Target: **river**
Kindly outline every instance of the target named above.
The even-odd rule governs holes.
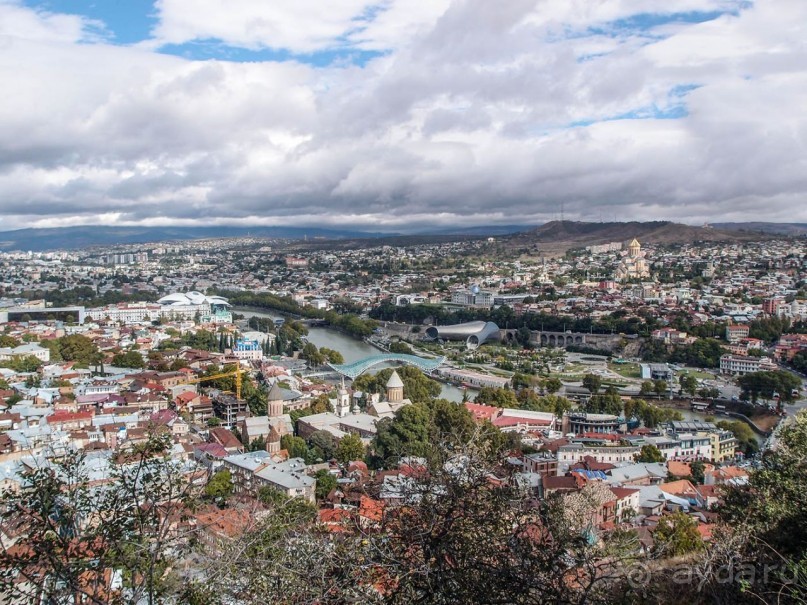
[[[372,355],[377,355],[383,351],[364,341],[350,336],[334,329],[323,327],[309,327],[307,340],[318,347],[326,347],[340,352],[346,363],[351,363]],[[273,320],[284,318],[279,314],[248,308],[233,308],[231,312],[243,315],[247,321],[250,317],[269,318]],[[440,396],[451,401],[462,402],[463,390],[449,384],[441,383],[442,389]],[[375,366],[375,371],[392,366],[388,364]]]

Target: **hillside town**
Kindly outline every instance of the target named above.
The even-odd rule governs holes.
[[[307,521],[331,535],[379,533],[387,518],[420,502],[423,477],[474,464],[487,483],[505,487],[534,508],[555,501],[580,517],[572,523],[592,545],[607,543],[616,532],[633,532],[636,556],[658,554],[685,535],[695,550],[714,541],[726,488],[742,488],[804,406],[804,382],[807,375],[807,251],[803,238],[722,244],[643,245],[636,239],[574,249],[553,258],[505,248],[494,237],[447,243],[331,249],[280,240],[214,240],[61,252],[0,254],[0,490],[9,501],[31,488],[33,476],[48,468],[57,476],[80,454],[79,474],[98,491],[117,484],[159,440],[161,461],[199,494],[199,504],[178,514],[171,502],[172,537],[181,536],[186,577],[204,577],[206,571],[192,550],[226,553],[283,499],[301,501],[314,513]],[[27,525],[4,518],[0,533],[4,552],[28,543]],[[93,593],[124,594],[127,589],[114,565]],[[498,455],[481,462],[469,450],[494,441]],[[432,448],[444,445],[438,470]]]

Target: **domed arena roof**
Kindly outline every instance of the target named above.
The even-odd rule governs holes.
[[[207,296],[197,291],[192,291],[185,293],[173,293],[160,298],[157,302],[162,305],[166,306],[175,305],[199,305],[206,304],[231,306],[226,299],[219,296]]]

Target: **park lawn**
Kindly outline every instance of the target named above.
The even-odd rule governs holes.
[[[641,370],[639,364],[635,363],[619,364],[609,363],[608,368],[612,371],[626,378],[634,378],[636,379],[641,378]]]
[[[602,383],[603,387],[614,386],[612,387],[619,388],[623,388],[629,385],[627,383],[614,380],[609,380],[607,379],[602,381]]]
[[[679,375],[686,373],[687,375],[694,376],[695,378],[700,380],[705,379],[714,379],[714,374],[698,370],[690,369],[686,369],[679,372]]]

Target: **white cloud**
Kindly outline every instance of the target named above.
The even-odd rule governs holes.
[[[154,52],[145,45],[118,48],[91,37],[98,26],[83,18],[41,12],[0,0],[0,80],[7,84],[0,108],[0,206],[5,228],[103,221],[124,224],[304,223],[399,228],[407,223],[528,222],[554,218],[563,202],[567,217],[702,221],[722,219],[807,220],[807,153],[807,79],[802,70],[807,61],[807,4],[799,0],[773,0],[736,11],[740,3],[727,0],[681,0],[663,4],[666,14],[731,10],[737,12],[698,24],[648,17],[659,5],[651,0],[588,1],[516,0],[502,4],[481,0],[370,3],[356,0],[323,9],[321,3],[161,0],[154,45],[215,38],[235,47],[285,49],[294,54],[348,48],[386,52],[363,66],[345,64],[317,67],[294,61],[253,63],[187,60]],[[663,120],[683,108],[688,116]]]
[[[100,22],[74,15],[56,14],[42,10],[32,10],[24,7],[16,0],[0,0],[0,47],[9,43],[11,39],[19,38],[49,42],[64,42],[97,41],[103,37],[104,31],[104,25]]]

